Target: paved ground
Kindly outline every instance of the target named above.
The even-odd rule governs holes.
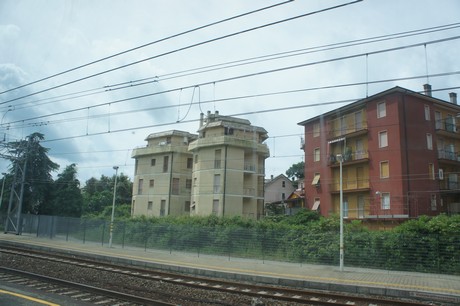
[[[139,248],[123,248],[117,245],[110,248],[106,245],[77,242],[70,242],[63,240],[38,238],[33,236],[6,234],[0,234],[0,245],[15,243],[25,243],[35,248],[48,249],[57,249],[64,252],[82,252],[95,257],[103,257],[122,264],[132,263],[143,266],[158,267],[172,271],[180,271],[211,276],[226,277],[234,279],[257,281],[261,282],[317,289],[336,290],[355,293],[376,294],[397,297],[417,297],[440,302],[445,301],[453,304],[460,303],[460,276],[391,271],[345,267],[344,271],[340,271],[338,266],[311,265],[246,259],[231,258],[220,256],[214,256],[162,251],[146,250]]]

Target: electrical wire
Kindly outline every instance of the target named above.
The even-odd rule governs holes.
[[[257,63],[312,53],[372,43],[401,38],[454,29],[460,27],[460,23],[453,23],[439,26],[378,36],[319,46],[282,52],[245,59],[216,64],[169,73],[163,75],[133,80],[77,92],[47,98],[39,99],[15,105],[16,109],[21,109],[26,108],[18,106],[30,104],[34,106],[39,106],[44,104],[64,101],[101,93],[146,85],[161,81],[163,82],[167,80],[203,73]],[[46,103],[37,103],[43,101],[49,100],[52,99],[54,100]],[[69,97],[64,99],[59,98]],[[92,92],[88,94],[85,93]]]
[[[2,94],[16,90],[22,88],[59,76],[106,60],[134,51],[165,41],[185,35],[197,31],[226,22],[246,16],[266,10],[280,6],[295,1],[293,0],[289,0],[282,2],[278,3],[258,9],[240,14],[227,18],[188,30],[159,39],[136,47],[120,52],[114,54],[97,60],[92,61],[86,64],[80,65],[76,67],[54,74],[44,78],[9,89],[0,93]]]
[[[60,115],[83,110],[119,103],[131,100],[144,98],[180,90],[215,84],[216,83],[230,82],[235,80],[253,77],[278,72],[294,69],[297,69],[320,64],[346,60],[366,56],[396,51],[433,44],[441,43],[452,40],[456,40],[460,38],[460,35],[451,37],[423,42],[419,43],[384,49],[339,57],[300,64],[296,65],[288,66],[256,72],[217,80],[208,81],[197,84],[151,93],[141,95],[112,101],[93,105],[89,107],[82,107],[74,109],[35,117],[11,122],[11,123],[35,120],[36,119],[40,119],[52,116]]]
[[[111,72],[115,71],[134,65],[165,56],[207,44],[254,31],[286,22],[324,12],[360,2],[364,0],[356,0],[351,2],[350,2],[307,13],[284,19],[254,27],[221,36],[196,43],[179,48],[146,58],[96,73],[64,83],[41,90],[5,101],[0,103],[0,105],[8,103],[55,89],[59,88],[85,80]]]

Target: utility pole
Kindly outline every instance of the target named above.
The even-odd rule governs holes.
[[[26,144],[24,149],[17,149],[17,156],[12,158],[16,160],[14,176],[13,181],[11,187],[10,197],[8,207],[4,233],[14,233],[19,236],[22,232],[21,219],[23,200],[24,188],[26,179],[26,175],[27,165],[30,147],[32,140],[33,139],[29,138]],[[21,174],[19,179],[18,174]],[[12,227],[10,230],[10,226]]]

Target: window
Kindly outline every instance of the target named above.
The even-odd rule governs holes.
[[[381,209],[385,210],[389,210],[390,208],[390,193],[381,193]]]
[[[381,162],[380,163],[380,178],[388,178],[389,176],[389,162],[387,161],[383,161]]]
[[[213,214],[218,215],[219,209],[219,201],[218,199],[214,199],[213,202],[213,207],[212,212]]]
[[[186,212],[190,212],[191,204],[191,202],[189,201],[185,201],[184,206],[184,211]]]
[[[179,178],[173,178],[172,185],[172,191],[171,191],[173,195],[178,195],[179,193]]]
[[[437,207],[436,206],[436,194],[431,194],[430,203],[431,209],[432,211],[436,211]]]
[[[195,177],[194,179],[193,186],[196,187],[197,185],[197,178]]]
[[[429,150],[433,150],[433,148],[432,135],[429,133],[426,134],[427,145],[427,149]]]
[[[149,182],[149,187],[152,188],[154,187],[154,179],[150,179]]]
[[[220,169],[221,167],[221,149],[217,149],[219,150],[215,150],[215,154],[214,167],[216,169]]]
[[[385,102],[381,102],[377,104],[377,118],[381,118],[386,117],[386,104]]]
[[[166,200],[161,200],[160,211],[160,216],[164,216],[165,214],[165,212]]]
[[[433,180],[435,179],[435,176],[434,167],[433,163],[429,163],[429,170],[428,168],[429,174],[429,178]]]
[[[151,159],[151,166],[155,166],[156,164],[156,159]]]
[[[137,194],[140,195],[142,194],[143,190],[143,179],[139,179],[138,184],[138,190]]]
[[[232,135],[234,134],[234,130],[233,128],[225,127],[224,130],[224,134],[227,135]]]
[[[153,202],[152,201],[148,201],[147,211],[148,210],[152,210],[153,208]]]
[[[424,106],[425,115],[425,119],[426,121],[430,121],[430,107],[427,105]]]
[[[282,193],[281,196],[281,200],[284,201],[285,199],[285,193]]]
[[[362,119],[363,115],[362,117],[362,112],[360,111],[355,113],[355,129],[357,130],[361,130],[363,125]]]
[[[169,156],[164,156],[163,163],[163,172],[168,172],[169,164]]]
[[[381,131],[383,132],[379,132],[379,148],[387,147],[388,145],[387,131]]]
[[[314,198],[314,202],[313,206],[311,210],[314,211],[318,211],[320,204],[320,198]]]
[[[315,148],[314,151],[314,161],[316,162],[320,161],[320,150],[319,148]]]
[[[320,135],[320,123],[314,123],[313,128],[313,137],[319,137]]]
[[[214,193],[220,193],[220,174],[215,174],[214,176],[214,180],[213,189]]]
[[[190,179],[186,179],[186,189],[191,189],[192,185],[192,180]]]
[[[166,142],[167,144],[171,144],[171,137],[169,136],[166,137]]]
[[[348,205],[349,207],[348,203],[348,199],[349,198],[345,197],[343,199],[343,216],[344,218],[348,218],[348,212],[349,210]]]
[[[283,179],[282,184],[283,189],[285,186],[286,188],[286,183]]]
[[[441,112],[437,111],[435,111],[435,128],[438,129],[442,129],[442,116]]]
[[[187,169],[192,169],[193,165],[193,158],[187,158]]]
[[[320,181],[320,173],[316,173],[315,172],[314,177],[312,181],[312,185],[316,185],[318,188]]]
[[[195,160],[194,159],[195,164],[198,163],[198,154],[197,154],[194,156]]]

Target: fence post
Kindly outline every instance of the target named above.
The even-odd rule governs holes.
[[[126,229],[126,222],[123,222],[123,226],[122,237],[122,248],[124,248],[125,235]]]
[[[41,215],[38,215],[37,229],[36,236],[37,237],[39,237],[39,233],[40,223]]]
[[[101,238],[102,242],[102,247],[104,244],[104,238],[105,230],[106,222],[105,220],[103,224],[102,235],[102,240]]]
[[[84,219],[83,222],[83,244],[85,244],[86,234],[86,219]]]
[[[69,222],[70,218],[68,217],[66,217],[67,221],[66,226],[66,241],[68,241],[69,231],[69,226],[70,220]]]

